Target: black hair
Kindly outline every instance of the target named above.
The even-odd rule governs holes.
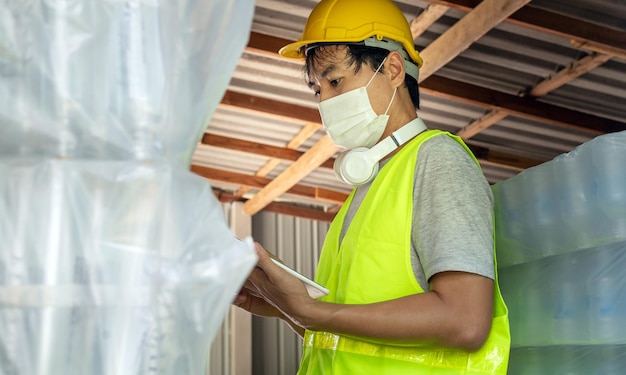
[[[346,57],[348,66],[354,65],[354,72],[358,73],[364,64],[377,68],[389,54],[389,50],[358,44],[341,44],[347,47]],[[336,50],[323,47],[336,44],[327,44],[320,44],[312,48],[307,51],[305,64],[303,70],[308,82],[312,82],[312,70],[315,63],[330,57],[336,58]],[[405,83],[414,106],[417,111],[419,108],[419,90],[417,80],[408,74],[405,74]],[[379,72],[383,72],[383,66]]]

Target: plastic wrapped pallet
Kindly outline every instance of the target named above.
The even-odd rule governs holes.
[[[581,145],[571,152],[563,154],[548,162],[526,170],[516,176],[494,185],[493,189],[496,202],[496,236],[499,267],[505,267],[549,256],[618,242],[626,238],[626,130],[597,137]]]
[[[0,256],[0,374],[203,374],[209,347],[234,296],[257,259],[250,238],[239,242],[228,228],[209,183],[188,171],[192,152],[224,92],[248,37],[254,5],[253,0],[181,1],[137,0],[59,1],[29,0],[0,3]]]
[[[500,283],[503,295],[508,306],[512,340],[512,347],[567,345],[583,345],[626,344],[626,327],[623,323],[626,319],[626,275],[623,271],[626,267],[626,240],[617,243],[566,253],[500,269]]]
[[[560,374],[582,375],[595,374],[622,374],[625,363],[626,328],[623,323],[626,319],[626,277],[623,271],[626,266],[626,188],[626,132],[618,132],[597,137],[572,151],[493,186],[496,203],[496,241],[501,291],[509,309],[512,343],[509,373],[513,375]]]

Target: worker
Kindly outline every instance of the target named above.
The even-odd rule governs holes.
[[[320,256],[315,280],[331,292],[316,300],[308,295],[302,283],[270,261],[270,254],[257,243],[259,262],[233,303],[256,315],[281,318],[303,337],[304,348],[298,374],[318,375],[337,374],[411,374],[450,375],[506,374],[510,345],[508,313],[497,283],[494,238],[493,195],[476,159],[460,138],[440,130],[428,130],[416,113],[419,108],[418,75],[422,60],[415,47],[406,17],[391,0],[321,0],[310,13],[301,38],[279,50],[282,56],[303,59],[308,84],[319,98],[319,110],[326,132],[335,143],[346,151],[336,158],[335,170],[340,179],[355,186],[330,226]]]

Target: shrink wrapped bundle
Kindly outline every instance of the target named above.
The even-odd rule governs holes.
[[[189,172],[189,163],[195,147],[224,92],[248,37],[254,5],[252,0],[180,1],[141,0],[61,1],[26,0],[0,3],[0,226],[0,374],[172,374],[203,373],[209,347],[233,299],[256,260],[251,239],[236,240],[225,221],[223,211],[207,181]]]
[[[597,137],[581,145],[571,152],[563,154],[548,162],[526,170],[516,176],[494,185],[493,190],[496,201],[496,236],[499,266],[504,267],[552,255],[594,247],[626,240],[626,166],[626,130]]]
[[[621,374],[625,365],[626,325],[626,276],[623,271],[626,266],[626,137],[626,130],[597,137],[572,151],[493,186],[496,203],[496,245],[501,291],[509,309],[511,333],[511,358],[508,372],[513,375],[560,374]]]

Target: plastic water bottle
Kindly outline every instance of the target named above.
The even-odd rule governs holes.
[[[585,274],[576,253],[571,253],[549,258],[546,263],[549,269],[544,281],[551,294],[550,309],[552,313],[552,336],[549,343],[558,344],[588,343],[589,333],[585,289]]]
[[[587,293],[589,300],[589,315],[591,327],[591,341],[598,343],[626,343],[626,294],[626,276],[623,271],[626,266],[626,241],[590,250],[589,255],[589,262],[590,266],[587,287]]]
[[[511,333],[512,347],[519,347],[540,345],[548,343],[548,334],[551,330],[552,320],[549,313],[550,297],[546,291],[546,287],[541,277],[547,270],[542,262],[533,261],[522,264],[505,268],[499,271],[501,291],[504,299],[508,306]]]
[[[626,238],[626,187],[626,174],[623,169],[626,164],[626,131],[608,134],[594,139],[591,151],[593,163],[594,177],[595,187],[597,195],[597,203],[600,211],[606,218],[606,222],[605,235],[609,238],[622,239]]]

